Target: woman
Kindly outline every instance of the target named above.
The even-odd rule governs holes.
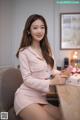
[[[45,20],[43,17],[43,16],[36,14],[29,16],[26,22],[25,27],[23,33],[22,40],[19,49],[17,53],[17,57],[19,58],[20,62],[20,68],[23,80],[23,84],[19,87],[15,94],[14,106],[16,113],[16,115],[20,115],[20,117],[24,120],[62,120],[60,114],[59,108],[49,104],[46,99],[46,94],[50,92],[50,86],[53,86],[59,84],[64,84],[66,79],[65,75],[59,74],[55,72],[54,67],[54,60],[52,57],[52,55],[50,47],[48,42],[47,33],[47,25]]]

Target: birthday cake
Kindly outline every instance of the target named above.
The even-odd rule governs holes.
[[[71,85],[80,86],[80,74],[76,73],[72,75],[66,80],[66,84]]]

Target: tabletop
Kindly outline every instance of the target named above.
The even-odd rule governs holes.
[[[57,85],[57,91],[59,96],[61,109],[65,120],[80,120],[80,86],[66,85]]]

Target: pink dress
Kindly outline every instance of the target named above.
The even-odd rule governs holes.
[[[27,47],[27,48],[19,53],[20,68],[23,80],[23,82],[19,88],[17,90],[15,94],[14,104],[14,108],[17,116],[17,113],[18,115],[20,111],[29,105],[33,104],[34,103],[48,104],[48,102],[46,100],[46,95],[49,91],[49,85],[50,79],[48,79],[54,70],[50,70],[52,69],[47,65],[46,61],[41,58],[31,47]]]

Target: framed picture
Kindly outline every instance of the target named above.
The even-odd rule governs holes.
[[[73,50],[74,49],[80,49],[80,13],[61,13],[60,16],[60,49],[64,49],[66,50],[69,49],[67,50],[71,49]]]

